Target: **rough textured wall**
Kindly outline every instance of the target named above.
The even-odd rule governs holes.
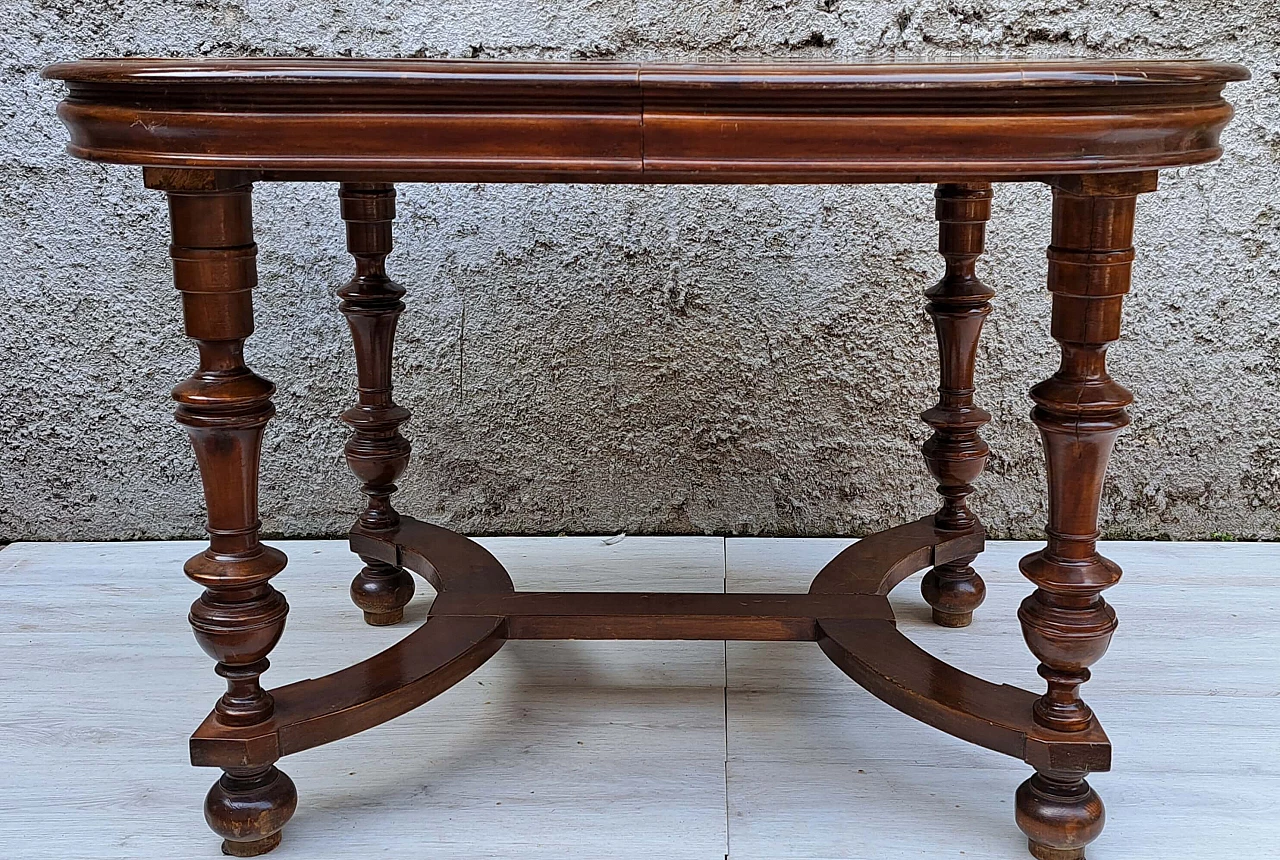
[[[1133,537],[1276,536],[1280,523],[1280,119],[1280,3],[1275,0],[1009,0],[1005,2],[828,0],[608,0],[336,3],[197,0],[2,0],[0,244],[8,254],[0,335],[0,537],[78,539],[197,536],[203,522],[197,481],[185,437],[171,419],[167,390],[191,370],[194,352],[179,335],[179,300],[169,281],[162,196],[142,189],[138,170],[77,163],[61,153],[64,135],[53,114],[60,86],[36,78],[44,63],[87,55],[323,55],[667,59],[776,56],[1054,55],[1162,57],[1201,55],[1248,64],[1255,80],[1228,90],[1239,111],[1220,164],[1164,174],[1163,190],[1140,201],[1139,252],[1125,338],[1112,349],[1114,374],[1137,393],[1133,424],[1119,444],[1105,501],[1108,534]],[[413,409],[414,460],[400,496],[402,508],[466,531],[516,533],[604,532],[857,533],[921,515],[935,504],[918,449],[926,434],[916,415],[933,402],[934,344],[919,292],[940,275],[929,187],[671,187],[402,186],[393,273],[411,290],[398,350],[399,400]],[[262,507],[268,532],[290,535],[337,534],[349,523],[358,498],[340,455],[346,433],[335,417],[352,396],[352,354],[333,292],[349,274],[333,185],[263,186],[256,197],[261,277],[250,363],[279,384],[278,417],[268,430]],[[1049,195],[1043,187],[999,186],[983,277],[1001,293],[980,354],[979,383],[994,458],[973,502],[997,536],[1038,537],[1044,518],[1041,457],[1025,391],[1055,367],[1044,284]]]

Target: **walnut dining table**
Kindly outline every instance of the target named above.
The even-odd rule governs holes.
[[[1025,761],[1034,771],[1016,792],[1016,821],[1040,860],[1078,860],[1103,828],[1103,805],[1085,775],[1110,768],[1111,743],[1079,691],[1116,630],[1116,614],[1100,595],[1122,572],[1097,551],[1099,505],[1107,460],[1133,397],[1106,372],[1106,350],[1119,337],[1122,301],[1130,286],[1136,199],[1156,189],[1158,170],[1213,161],[1232,111],[1221,91],[1249,75],[1241,66],[1200,60],[712,64],[314,59],[98,59],[52,65],[43,74],[69,85],[58,112],[70,132],[69,153],[89,160],[141,166],[146,185],[168,195],[173,276],[199,366],[172,391],[198,461],[207,506],[209,546],[186,563],[185,574],[204,588],[188,620],[228,687],[190,741],[192,763],[222,769],[203,808],[227,855],[254,856],[275,848],[297,804],[296,786],[275,764],[282,757],[361,732],[417,708],[462,679],[513,639],[692,639],[814,642],[850,678],[890,705],[951,735]],[[586,592],[517,591],[502,564],[475,541],[395,511],[391,499],[411,455],[400,429],[411,413],[392,399],[392,345],[406,290],[388,276],[396,182],[643,183],[934,183],[943,277],[924,292],[940,350],[938,401],[921,416],[934,432],[922,449],[942,500],[936,513],[861,539],[825,565],[804,594]],[[260,680],[284,628],[289,605],[269,581],[286,566],[285,554],[260,542],[258,467],[274,386],[247,367],[242,349],[254,326],[251,294],[257,283],[250,197],[255,182],[336,182],[355,276],[337,292],[356,347],[356,403],[341,416],[354,432],[344,451],[368,501],[350,531],[350,546],[363,562],[350,593],[370,625],[401,623],[417,573],[437,591],[426,621],[392,647],[334,674],[266,690]],[[990,453],[978,430],[991,416],[974,402],[976,345],[994,293],[975,275],[996,182],[1046,182],[1053,198],[1047,280],[1060,368],[1029,392],[1047,463],[1048,543],[1019,563],[1034,588],[1017,617],[1047,687],[1040,694],[976,678],[926,653],[897,630],[887,593],[916,571],[936,624],[962,629],[984,599],[984,584],[971,565],[984,547],[984,528],[966,503]]]

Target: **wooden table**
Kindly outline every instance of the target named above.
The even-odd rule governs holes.
[[[1225,84],[1249,76],[1240,66],[1203,61],[697,65],[279,59],[207,61],[124,59],[60,63],[43,72],[70,85],[59,110],[78,158],[143,166],[146,185],[169,195],[174,282],[182,294],[186,332],[199,349],[199,368],[173,392],[199,464],[208,511],[209,548],[186,563],[185,574],[206,589],[191,607],[190,624],[228,688],[190,740],[192,762],[224,770],[206,798],[205,815],[229,855],[254,856],[275,848],[298,800],[294,784],[275,764],[281,757],[364,731],[421,705],[476,669],[510,639],[707,639],[815,642],[848,676],[885,702],[956,737],[1024,760],[1036,771],[1016,792],[1016,820],[1040,860],[1076,860],[1103,829],[1103,806],[1084,776],[1110,767],[1110,743],[1079,691],[1118,625],[1101,592],[1120,578],[1120,568],[1097,552],[1099,502],[1106,463],[1132,397],[1105,369],[1106,347],[1119,337],[1122,299],[1129,289],[1136,198],[1155,189],[1158,169],[1213,161],[1232,110],[1221,94]],[[860,540],[821,569],[807,594],[517,592],[500,562],[464,536],[397,513],[390,500],[409,461],[410,443],[398,432],[410,412],[392,400],[391,356],[405,290],[388,277],[396,182],[934,183],[944,277],[925,292],[940,352],[939,401],[921,416],[934,431],[923,451],[942,500],[938,512]],[[287,558],[259,541],[258,465],[274,387],[246,366],[242,347],[253,330],[251,293],[257,282],[251,215],[251,186],[269,181],[336,181],[356,275],[338,293],[356,345],[357,402],[342,415],[354,432],[345,452],[368,500],[349,537],[364,566],[352,583],[352,597],[370,625],[400,623],[418,573],[438,591],[426,622],[394,646],[341,672],[267,691],[259,681],[285,625],[288,603],[269,583]],[[978,430],[991,416],[974,403],[973,374],[978,339],[994,293],[976,277],[994,182],[1045,182],[1054,190],[1047,278],[1061,368],[1030,391],[1046,454],[1049,497],[1048,545],[1020,562],[1035,589],[1019,609],[1019,623],[1048,689],[1041,695],[971,676],[925,653],[897,631],[887,592],[918,570],[936,624],[964,628],[985,594],[971,565],[984,546],[984,528],[965,503],[989,456]]]

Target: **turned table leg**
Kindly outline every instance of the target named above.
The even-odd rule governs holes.
[[[1037,588],[1021,605],[1018,615],[1028,647],[1040,661],[1039,672],[1049,687],[1033,708],[1035,721],[1050,729],[1071,733],[1089,728],[1094,718],[1078,689],[1090,676],[1089,667],[1104,655],[1117,624],[1116,615],[1099,593],[1119,581],[1121,568],[1097,552],[1099,503],[1108,459],[1119,431],[1130,422],[1125,407],[1133,401],[1130,392],[1109,376],[1105,361],[1107,346],[1119,337],[1122,301],[1130,286],[1136,194],[1155,189],[1155,173],[1060,177],[1053,182],[1053,215],[1048,280],[1053,303],[1051,333],[1061,346],[1061,364],[1055,375],[1031,389],[1033,422],[1040,428],[1046,458],[1049,495],[1048,546],[1023,558],[1019,568]],[[1066,769],[1037,772],[1016,791],[1016,820],[1029,839],[1031,854],[1043,860],[1078,860],[1104,827],[1104,807],[1081,771]]]
[[[920,417],[935,430],[922,451],[944,502],[935,516],[935,527],[945,530],[968,530],[979,523],[965,501],[985,465],[990,450],[977,432],[991,417],[986,411],[974,405],[974,371],[978,341],[994,293],[975,276],[975,262],[983,250],[985,226],[990,217],[992,193],[990,183],[939,184],[936,191],[936,217],[939,223],[939,250],[946,262],[945,274],[937,284],[925,291],[927,310],[934,322],[940,357],[939,402]],[[921,582],[922,595],[932,608],[932,619],[940,626],[958,628],[970,625],[973,613],[985,597],[985,584],[971,566],[976,556],[971,555],[947,562],[928,571]]]
[[[227,680],[228,689],[214,707],[215,720],[229,726],[253,725],[272,716],[274,703],[259,681],[268,664],[267,656],[282,635],[289,605],[268,581],[287,565],[284,553],[259,543],[258,472],[264,427],[275,411],[270,399],[275,387],[245,366],[243,343],[253,330],[251,291],[256,284],[256,249],[252,235],[250,182],[241,175],[191,171],[147,170],[147,185],[167,192],[171,223],[174,281],[182,296],[186,333],[198,345],[199,365],[193,375],[174,389],[177,421],[187,428],[199,466],[208,513],[209,548],[187,561],[184,573],[206,589],[191,607],[189,619],[202,650],[217,661],[216,672]],[[224,854],[254,857],[278,845],[282,829],[296,808],[297,793],[290,778],[269,763],[260,766],[228,769],[205,797],[205,819],[223,839]]]
[[[399,432],[399,426],[411,417],[409,411],[392,401],[392,353],[398,317],[405,307],[401,300],[406,290],[386,275],[385,259],[392,249],[392,224],[395,214],[395,188],[389,183],[342,183],[340,190],[341,213],[346,225],[348,251],[355,258],[356,270],[352,280],[339,290],[341,312],[347,317],[355,347],[358,383],[357,405],[345,411],[342,417],[355,433],[344,449],[351,470],[361,481],[367,503],[356,524],[365,531],[379,531],[397,527],[400,518],[390,502],[398,480],[408,466],[411,445]],[[380,626],[399,623],[415,591],[415,581],[407,571],[369,556],[360,556],[366,565],[351,583],[351,595],[368,624]]]

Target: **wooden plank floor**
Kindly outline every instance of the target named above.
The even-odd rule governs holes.
[[[276,858],[554,858],[888,860],[899,858],[1022,858],[1028,856],[1012,820],[1012,792],[1028,771],[1022,764],[959,742],[893,711],[856,687],[810,643],[512,642],[474,676],[417,711],[360,736],[286,759],[301,802]],[[210,707],[220,685],[183,619],[198,590],[178,572],[197,543],[11,544],[0,559],[0,856],[18,858],[212,858],[221,856],[200,815],[200,802],[215,773],[186,766],[186,736]],[[1280,821],[1271,809],[1280,778],[1280,545],[1111,543],[1103,550],[1126,568],[1125,580],[1108,594],[1121,616],[1121,630],[1086,690],[1116,743],[1116,770],[1093,780],[1109,806],[1108,830],[1090,853],[1091,860],[1277,857]],[[693,538],[627,538],[612,547],[595,538],[483,539],[524,589],[804,591],[816,570],[848,541]],[[292,563],[276,580],[293,609],[267,678],[273,686],[337,669],[386,647],[423,619],[431,591],[423,584],[403,626],[383,629],[365,627],[345,594],[356,562],[341,541],[279,541]],[[1028,588],[1015,562],[1034,545],[997,542],[979,560],[990,594],[971,629],[951,632],[930,626],[913,578],[893,598],[902,629],[934,654],[989,679],[1040,687],[1013,613]]]

